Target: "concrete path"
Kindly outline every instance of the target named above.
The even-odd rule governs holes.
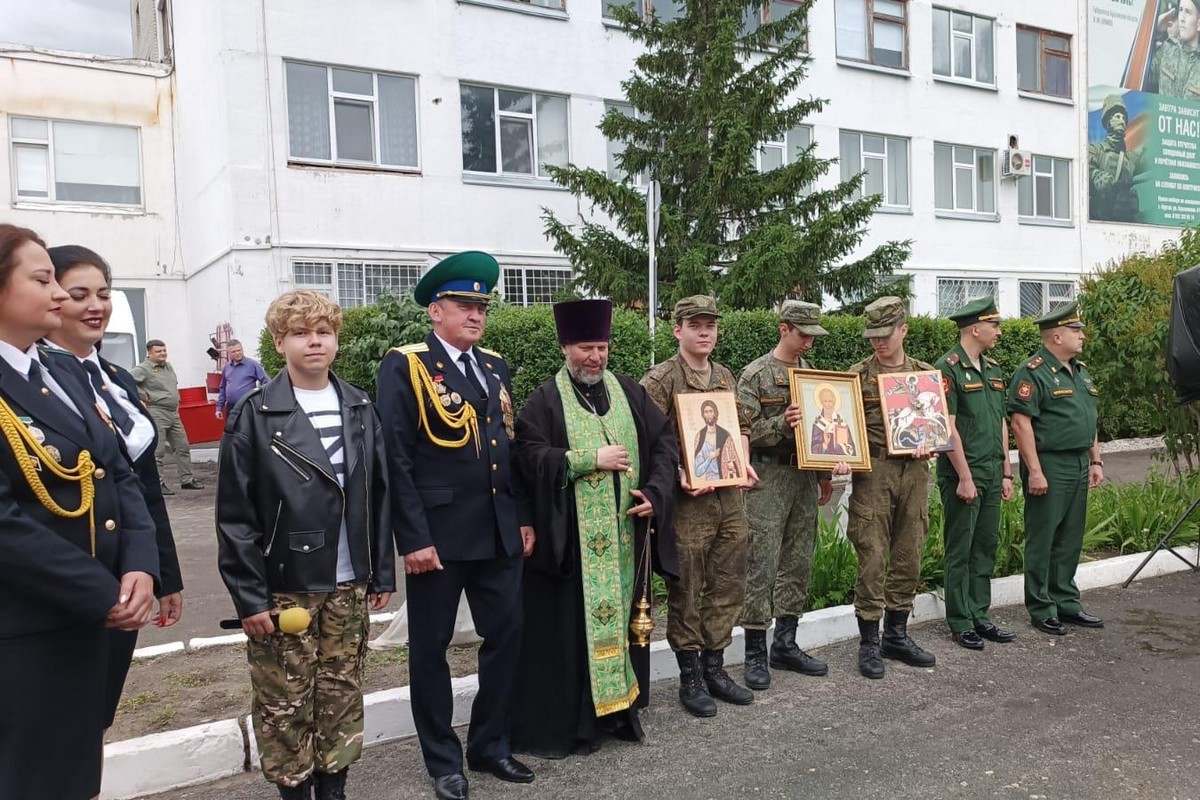
[[[471,776],[472,797],[498,800],[544,798],[864,798],[930,800],[941,798],[1040,798],[1092,800],[1119,798],[1200,799],[1200,576],[1184,573],[1086,594],[1087,610],[1105,616],[1108,627],[1099,631],[1073,630],[1067,637],[1050,637],[1031,630],[1020,609],[1004,609],[996,619],[1019,633],[1017,642],[976,653],[953,646],[940,622],[913,629],[917,639],[939,657],[936,669],[918,670],[891,663],[883,681],[866,681],[854,669],[856,646],[848,642],[819,652],[832,666],[823,680],[775,672],[773,687],[746,708],[723,706],[714,720],[688,718],[677,705],[675,683],[658,684],[643,721],[649,738],[641,746],[610,741],[595,755],[557,761],[527,760],[539,778],[530,786],[508,786],[488,776]],[[367,799],[433,797],[415,740],[370,749],[352,772],[349,797]],[[156,800],[265,800],[278,795],[258,775],[252,773],[205,786],[158,795]]]

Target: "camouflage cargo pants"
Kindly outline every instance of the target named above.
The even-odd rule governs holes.
[[[267,780],[281,786],[298,786],[316,769],[322,772],[337,772],[360,758],[363,740],[363,699],[361,689],[362,666],[369,623],[365,584],[341,583],[330,593],[274,593],[276,608],[305,607],[313,617],[308,629],[299,635],[277,633],[248,641],[248,654],[253,694],[253,720],[261,757],[261,768]]]
[[[731,642],[731,630],[741,612],[745,593],[748,532],[741,489],[726,487],[698,497],[692,497],[682,493],[677,494],[675,526],[679,571],[679,579],[667,581],[668,597],[667,639],[673,651],[724,650]]]
[[[847,534],[856,551],[859,562],[854,604],[857,616],[869,621],[881,619],[884,610],[911,611],[920,576],[921,554],[928,528],[928,497],[930,473],[927,462],[906,458],[880,458],[872,458],[872,472],[854,473]]]
[[[746,511],[749,528],[746,595],[741,626],[755,630],[766,630],[773,618],[781,616],[800,616],[804,612],[816,534],[818,507],[818,473],[797,470],[794,466],[761,463],[754,464],[761,481],[746,494]]]

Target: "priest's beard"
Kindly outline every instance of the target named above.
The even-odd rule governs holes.
[[[586,370],[584,363],[576,364],[568,360],[566,366],[569,374],[574,381],[585,386],[593,386],[601,382],[603,378],[603,374],[606,364],[602,364],[599,371],[594,374],[589,374]]]

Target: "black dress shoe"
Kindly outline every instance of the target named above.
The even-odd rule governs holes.
[[[525,765],[511,756],[502,758],[481,760],[470,762],[469,766],[472,771],[478,771],[487,772],[504,781],[515,783],[531,783],[535,777],[533,772]]]
[[[1092,628],[1100,628],[1104,627],[1104,623],[1102,619],[1096,616],[1081,611],[1074,614],[1060,614],[1060,618],[1062,622],[1073,624],[1081,627]]]
[[[1057,618],[1054,617],[1041,620],[1033,620],[1032,624],[1034,628],[1044,633],[1060,636],[1066,635],[1067,631],[1062,622]]]
[[[975,625],[974,632],[984,639],[998,643],[1007,643],[1017,639],[1016,634],[1012,632],[998,627],[991,623],[984,625]]]
[[[955,633],[951,636],[955,642],[962,647],[974,650],[983,650],[985,645],[984,642],[974,630],[970,629]]]
[[[461,772],[436,778],[434,782],[435,794],[438,800],[468,800],[468,781]]]

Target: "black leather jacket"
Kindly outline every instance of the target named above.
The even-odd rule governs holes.
[[[379,421],[368,395],[331,374],[330,378],[342,401],[346,469],[345,488],[340,487],[321,442],[302,408],[297,404],[287,370],[283,370],[273,381],[241,398],[228,416],[220,449],[216,515],[219,549],[219,569],[241,619],[272,609],[271,592],[327,592],[335,587],[339,535],[344,514],[356,580],[367,583],[371,592],[390,592],[395,590],[395,553],[388,497],[385,454]]]

